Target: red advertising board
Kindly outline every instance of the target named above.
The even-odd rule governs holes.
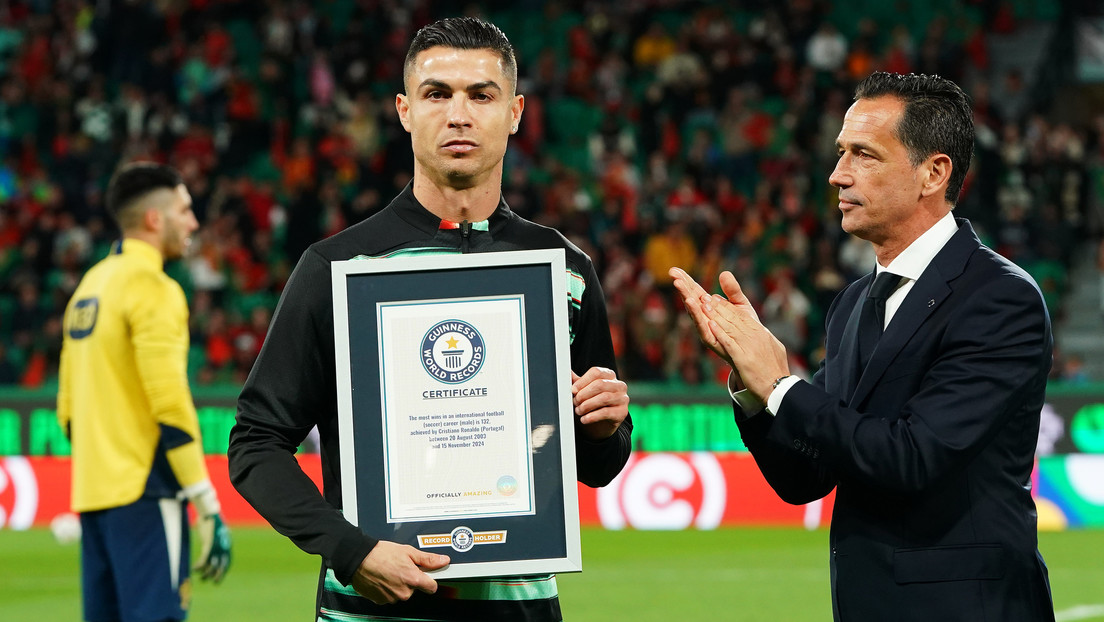
[[[720,526],[749,525],[804,525],[809,528],[828,525],[834,492],[823,500],[801,506],[794,506],[781,501],[763,478],[750,455],[745,453],[694,452],[690,453],[634,453],[620,475],[608,486],[598,489],[579,486],[581,524],[601,525],[608,529],[712,529]]]
[[[579,485],[580,517],[583,525],[601,525],[610,529],[710,529],[723,525],[827,525],[830,500],[805,506],[792,506],[781,502],[763,479],[748,454],[694,453],[635,453],[617,480],[601,490]],[[67,458],[9,456],[0,458],[0,528],[23,529],[37,525],[47,525],[55,516],[69,512],[70,462]],[[218,491],[225,519],[232,524],[264,524],[263,520],[230,484],[225,456],[207,456],[207,463],[213,483]],[[321,486],[321,467],[318,455],[306,454],[298,456],[302,469]]]
[[[833,495],[801,507],[783,503],[765,482],[749,453],[675,452],[635,452],[619,476],[609,485],[598,490],[579,485],[580,523],[610,529],[710,529],[722,526],[768,525],[817,527],[828,526]],[[1033,479],[1032,491],[1038,509],[1040,530],[1104,526],[1104,455],[1072,455],[1040,458]],[[70,459],[57,457],[0,456],[0,528],[20,529],[49,524],[57,516],[69,513]],[[232,524],[264,524],[263,520],[229,483],[226,456],[207,456],[207,463],[213,482],[219,492],[225,518]],[[321,467],[318,454],[299,454],[300,465],[316,484],[321,484]]]

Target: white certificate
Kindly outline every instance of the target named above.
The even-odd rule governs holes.
[[[529,410],[524,295],[381,302],[377,304],[382,421],[384,442],[384,481],[387,522],[530,515],[535,513]]]
[[[348,260],[331,262],[342,514],[368,536],[451,556],[449,567],[431,572],[438,579],[575,572],[581,570],[574,414],[572,410],[569,312],[579,302],[570,296],[567,284],[572,274],[562,249],[552,249]]]

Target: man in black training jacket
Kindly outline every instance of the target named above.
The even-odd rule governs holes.
[[[604,486],[616,476],[629,458],[631,427],[625,382],[618,380],[602,290],[590,259],[557,231],[524,220],[511,211],[501,197],[503,160],[509,136],[518,130],[525,99],[516,93],[516,64],[510,43],[496,26],[474,18],[443,19],[420,30],[412,42],[404,67],[405,93],[395,97],[401,123],[410,134],[416,163],[413,182],[380,213],[309,248],[301,257],[280,300],[259,357],[239,397],[237,424],[231,432],[229,452],[231,479],[242,495],[278,530],[305,551],[322,556],[316,620],[526,620],[556,622],[562,620],[554,575],[436,581],[423,571],[445,567],[450,558],[367,535],[341,515],[331,263],[350,258],[565,248],[569,288],[569,315],[578,480],[590,486]],[[315,424],[320,431],[324,496],[301,470],[293,454]]]

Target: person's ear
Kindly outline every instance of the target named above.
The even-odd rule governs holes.
[[[921,196],[944,195],[949,184],[953,166],[950,156],[939,153],[928,158],[924,165],[924,173],[925,177],[921,191]]]
[[[409,119],[409,113],[410,111],[409,102],[405,94],[400,93],[396,95],[395,106],[401,123],[405,130],[409,133],[411,130]]]
[[[154,207],[149,207],[143,213],[142,220],[143,228],[149,231],[160,231],[163,225],[164,215],[161,210]]]
[[[516,133],[520,127],[520,123],[525,103],[524,95],[515,95],[511,108],[512,121],[511,134]]]

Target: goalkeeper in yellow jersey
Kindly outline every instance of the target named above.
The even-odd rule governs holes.
[[[198,225],[189,193],[176,170],[159,164],[135,163],[121,168],[110,181],[105,204],[122,231],[122,240],[83,277],[66,308],[57,408],[60,423],[72,441],[72,510],[80,514],[82,533],[81,559],[84,619],[90,622],[183,620],[186,616],[190,596],[188,502],[195,506],[203,551],[195,569],[202,578],[220,581],[230,563],[230,538],[206,469],[197,418],[187,379],[188,311],[183,289],[162,270],[164,261],[183,256]]]

